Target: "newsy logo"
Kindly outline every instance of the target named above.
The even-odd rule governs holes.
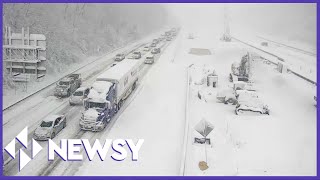
[[[101,161],[104,161],[111,146],[114,153],[110,157],[116,161],[122,161],[127,157],[128,153],[125,148],[126,144],[131,153],[132,161],[138,161],[138,153],[144,141],[143,139],[139,139],[136,144],[130,139],[115,139],[117,140],[106,139],[102,147],[102,145],[98,139],[95,140],[92,147],[88,139],[60,139],[60,145],[55,144],[50,138],[48,144],[47,156],[49,161],[54,161],[56,153],[62,160],[67,161],[79,161],[83,160],[83,156],[81,152],[81,148],[82,146],[89,160],[92,161],[95,155],[97,153]],[[28,127],[26,127],[6,146],[4,150],[14,159],[16,154],[15,146],[17,142],[27,149],[28,149]],[[28,163],[43,149],[34,139],[31,139],[31,158],[26,154],[23,149],[19,149],[19,170],[21,171],[25,166]]]
[[[24,147],[27,149],[28,149],[28,127],[25,127],[10,143],[6,146],[4,150],[14,159],[15,159],[16,152],[15,148],[16,140]],[[31,161],[31,158],[21,149],[19,149],[19,170],[21,171],[24,166],[29,162]],[[33,139],[32,138],[31,145],[31,150],[32,160],[42,149],[42,147]]]

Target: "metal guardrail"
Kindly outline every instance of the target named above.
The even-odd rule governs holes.
[[[270,42],[276,44],[289,48],[290,48],[297,51],[301,52],[308,55],[315,56],[316,56],[316,54],[312,52],[307,51],[302,49],[299,49],[299,48],[284,44],[280,42],[278,42],[271,40],[265,38],[260,36],[256,36],[259,38]]]
[[[10,105],[4,108],[3,107],[3,111],[7,110],[19,103],[27,99],[40,92],[57,83],[61,78],[59,78],[59,79],[47,85],[32,93],[26,96]],[[95,60],[88,63],[84,65],[69,73],[69,74],[74,73],[77,71],[78,71],[83,68],[90,64],[95,62],[99,60],[105,56],[106,56],[118,50],[136,42],[138,41],[133,41],[135,42],[132,42],[126,45],[124,45],[120,47],[114,49],[104,55],[103,56],[96,59]]]
[[[263,52],[267,54],[277,58],[280,61],[284,62],[286,61],[282,58],[272,53],[266,51],[262,49],[248,43],[238,39],[232,36],[231,38],[244,44],[251,47]],[[294,71],[288,68],[287,70],[293,74],[304,80],[308,81],[308,82],[313,84],[316,85],[317,85],[317,82],[314,81]],[[265,59],[272,63],[273,64],[277,65],[277,63],[265,58],[263,59]]]

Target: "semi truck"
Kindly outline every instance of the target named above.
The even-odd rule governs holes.
[[[108,123],[112,118],[121,108],[124,102],[131,93],[136,87],[139,76],[140,61],[135,61],[127,60],[125,61],[120,61],[117,65],[112,67],[97,77],[91,88],[88,97],[84,101],[84,110],[81,117],[80,122],[80,128],[84,130],[96,131],[100,131],[104,129]]]

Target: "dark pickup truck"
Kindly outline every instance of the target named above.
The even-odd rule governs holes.
[[[67,97],[71,95],[72,93],[76,91],[76,89],[80,87],[82,82],[80,74],[70,74],[58,81],[57,83],[54,91],[54,95],[58,97]]]

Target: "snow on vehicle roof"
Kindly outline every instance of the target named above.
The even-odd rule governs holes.
[[[117,65],[112,67],[100,75],[96,78],[96,81],[106,81],[110,80],[110,79],[119,81],[123,76],[127,73],[135,66],[139,63],[139,61],[135,61],[130,60],[126,61],[122,61],[117,64]]]
[[[92,86],[93,89],[98,93],[108,92],[110,88],[112,85],[112,83],[107,81],[95,81]]]
[[[80,91],[84,91],[88,88],[86,87],[79,87],[76,91],[76,92]]]
[[[92,88],[89,93],[87,97],[95,102],[103,103],[107,102],[106,100],[106,96],[109,90],[112,85],[112,83],[111,82],[103,81],[97,81],[93,83]]]
[[[250,107],[256,107],[263,108],[265,105],[259,98],[248,95],[245,95],[243,94],[239,96],[238,102],[241,106],[242,105]]]
[[[59,117],[61,116],[59,115],[50,115],[46,117],[42,120],[45,122],[49,122],[53,121]]]
[[[61,81],[70,81],[74,78],[70,77],[65,77],[60,80]]]

